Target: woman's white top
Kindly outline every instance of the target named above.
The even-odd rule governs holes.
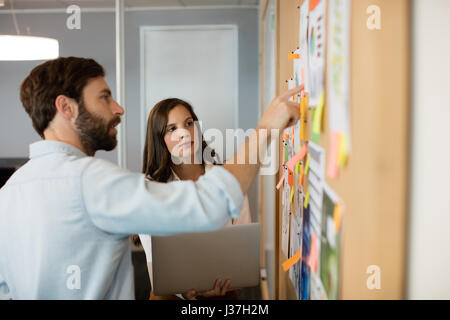
[[[151,235],[145,234],[139,234],[140,240],[144,249],[147,261],[147,264],[151,283],[153,283],[152,274],[153,276],[152,269],[152,252]],[[242,224],[251,223],[251,218],[249,204],[247,195],[244,195],[244,200],[240,215],[237,219],[232,219],[228,222],[227,226],[234,224]],[[175,181],[179,181],[180,179],[172,169],[172,174],[171,178],[169,178],[168,182]],[[206,165],[205,172],[211,169],[214,165]]]

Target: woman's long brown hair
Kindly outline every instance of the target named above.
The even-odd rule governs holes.
[[[168,149],[164,140],[167,126],[169,112],[176,107],[180,105],[184,106],[189,112],[195,123],[198,123],[198,118],[192,107],[188,102],[175,98],[170,98],[161,101],[156,104],[151,111],[148,119],[145,145],[143,155],[143,162],[142,171],[148,179],[160,182],[167,182],[172,175],[172,169],[174,165],[171,159],[171,154]],[[211,149],[201,135],[202,148],[201,159],[202,166],[205,162],[217,164],[218,160],[215,151]],[[140,245],[139,237],[133,234],[132,239],[135,245]],[[208,159],[203,159],[204,154],[212,156]],[[204,149],[208,149],[206,153]]]
[[[167,182],[170,178],[172,174],[172,169],[174,165],[171,160],[171,154],[167,148],[164,139],[167,126],[169,112],[177,106],[181,105],[187,109],[194,121],[194,123],[198,123],[198,118],[192,107],[188,102],[175,98],[170,98],[158,102],[153,108],[148,118],[147,127],[146,140],[143,155],[143,165],[142,172],[149,178],[155,181],[162,182]],[[201,162],[204,166],[206,160],[211,163],[216,163],[215,159],[216,155],[214,150],[209,147],[201,135],[202,149],[202,157]],[[208,147],[209,151],[205,154],[213,156],[211,159],[203,159],[204,152]]]

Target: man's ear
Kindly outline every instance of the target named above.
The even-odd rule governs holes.
[[[72,99],[64,95],[59,95],[55,100],[55,106],[57,110],[65,119],[69,120],[78,116],[78,106],[76,102]]]

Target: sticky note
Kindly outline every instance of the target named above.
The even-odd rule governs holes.
[[[334,209],[333,218],[336,231],[337,232],[339,232],[341,226],[342,218],[341,205],[338,203],[336,203]]]
[[[285,177],[284,173],[281,178],[276,187],[276,188],[278,191],[281,187],[284,181]]]
[[[295,172],[298,176],[300,169],[301,165],[299,161],[295,167]]]
[[[296,189],[292,187],[291,189],[290,198],[290,203],[292,203],[294,195],[294,189]]]
[[[304,207],[306,210],[307,206],[308,208],[310,195],[309,187],[308,187],[304,202]]]
[[[307,93],[304,94],[304,99],[301,100],[300,111],[301,120],[300,135],[301,140],[305,141],[308,140],[307,133],[308,113],[308,98],[309,98]]]
[[[286,272],[287,271],[298,262],[301,258],[302,248],[300,247],[298,251],[290,258],[282,263],[283,270]]]
[[[293,187],[294,182],[293,178],[294,180],[293,172],[290,170],[288,170],[288,183],[291,188]]]
[[[285,144],[285,163],[287,162],[289,157],[288,146],[287,141]]]
[[[339,134],[336,132],[332,132],[330,136],[330,150],[328,160],[327,173],[329,177],[334,179],[338,177],[338,171],[339,173],[338,164],[338,152]]]
[[[307,175],[309,171],[310,157],[310,153],[308,153],[306,157],[305,167],[304,174]]]
[[[304,144],[301,150],[288,161],[286,162],[286,166],[292,171],[297,164],[304,158],[307,151],[307,144]]]
[[[290,53],[288,56],[289,59],[292,60],[300,59],[300,54]]]
[[[346,165],[347,160],[349,151],[348,145],[349,145],[348,137],[347,135],[343,133],[339,133],[339,138],[338,157],[338,165],[341,169],[342,168]]]
[[[319,143],[322,124],[322,120],[324,107],[324,94],[322,93],[319,98],[319,102],[318,106],[314,109],[313,117],[312,134],[312,139],[315,143]]]
[[[301,70],[301,78],[302,84],[305,84],[305,71],[303,67]]]
[[[319,4],[321,0],[310,0],[309,7],[309,11],[313,11],[318,4]]]
[[[317,237],[317,236],[314,232],[312,235],[311,248],[308,260],[308,265],[313,272],[317,273],[318,257]]]
[[[299,185],[303,185],[304,168],[303,166],[302,166],[301,166],[299,179],[298,183]]]
[[[293,79],[289,79],[288,82],[288,89],[293,89],[295,87],[295,83]],[[296,100],[296,96],[294,94],[290,99],[291,101],[295,101]]]

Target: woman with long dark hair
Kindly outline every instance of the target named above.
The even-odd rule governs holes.
[[[185,101],[174,98],[161,101],[154,106],[148,118],[146,139],[143,157],[143,166],[142,170],[148,179],[160,182],[168,182],[178,180],[191,180],[195,181],[208,170],[220,162],[214,150],[210,148],[204,140],[197,125],[198,119],[191,105]],[[182,294],[184,298],[195,298],[216,297],[229,298],[236,295],[236,291],[227,294],[230,284],[230,278],[222,284],[222,279],[217,279],[213,290],[198,295],[194,289]],[[152,275],[151,264],[152,260],[151,253],[151,235],[138,235],[145,251],[151,280]],[[239,218],[230,220],[229,224],[246,223],[251,222],[248,198],[245,197],[244,204]],[[151,294],[151,299],[161,298]],[[133,239],[138,242],[136,235]]]

